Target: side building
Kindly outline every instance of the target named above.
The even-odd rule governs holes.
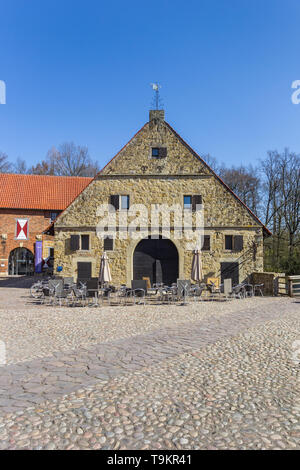
[[[29,275],[35,271],[35,254],[37,241],[39,242],[41,263],[54,256],[54,241],[52,236],[42,234],[47,227],[74,199],[87,185],[92,178],[70,177],[65,177],[38,175],[8,174],[1,173],[0,178],[0,276],[15,275]]]
[[[72,276],[76,278],[98,277],[101,255],[105,250],[109,258],[113,284],[130,284],[132,279],[150,278],[151,283],[162,282],[168,284],[175,282],[177,278],[190,279],[193,250],[199,246],[184,237],[179,238],[176,223],[171,214],[170,230],[167,236],[163,230],[165,219],[164,213],[154,228],[150,216],[152,209],[163,205],[170,207],[176,205],[182,208],[183,214],[190,214],[192,227],[197,226],[197,208],[202,207],[204,232],[201,243],[204,278],[213,277],[221,279],[231,277],[234,285],[242,281],[254,271],[263,271],[263,239],[271,233],[251,211],[178,134],[165,120],[163,110],[152,110],[148,121],[64,211],[49,228],[48,233],[55,233],[55,267],[61,269],[64,276]],[[97,228],[102,219],[101,211],[105,204],[110,204],[115,216],[116,233],[100,236]],[[138,204],[147,210],[138,217],[139,225],[134,234],[126,232],[125,219],[131,224],[137,221],[136,208]],[[149,238],[149,225],[156,238]]]

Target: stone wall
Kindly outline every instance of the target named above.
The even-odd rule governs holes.
[[[55,225],[55,266],[62,265],[64,276],[76,276],[77,261],[92,261],[93,277],[98,275],[101,255],[103,251],[103,240],[96,236],[96,227],[100,219],[97,215],[97,208],[104,203],[109,203],[111,195],[130,195],[130,207],[134,204],[144,204],[150,213],[151,205],[164,204],[171,206],[175,204],[183,205],[183,195],[202,195],[205,233],[211,235],[211,248],[209,252],[203,252],[203,267],[205,276],[217,277],[220,272],[220,262],[238,261],[240,265],[240,282],[254,271],[263,271],[263,243],[261,239],[254,254],[254,243],[263,232],[262,225],[211,171],[206,165],[164,120],[163,111],[151,111],[151,119],[131,140],[61,215]],[[129,283],[132,278],[132,259],[137,240],[116,238],[114,250],[108,252],[114,284]],[[179,278],[190,278],[192,253],[186,240],[174,240],[174,229],[168,237],[176,244],[179,255]],[[90,251],[71,252],[69,244],[70,236],[78,233],[90,235]],[[225,250],[225,234],[230,235],[243,235],[244,245],[242,252]],[[159,159],[152,157],[151,147],[166,147],[168,156]],[[145,216],[142,221],[142,228],[149,228],[150,216]],[[171,227],[176,227],[176,221],[171,217]],[[163,214],[160,225],[166,221],[166,214]],[[195,224],[195,213],[192,222]],[[123,222],[117,221],[118,226]],[[123,211],[118,212],[123,215]]]
[[[262,233],[262,228],[255,222],[238,202],[213,178],[192,178],[188,177],[182,178],[167,179],[150,177],[144,178],[136,178],[132,177],[124,178],[101,179],[95,180],[73,204],[72,210],[66,211],[56,224],[55,247],[55,264],[63,266],[65,276],[76,276],[77,262],[81,260],[92,261],[93,267],[93,276],[98,276],[100,257],[103,251],[103,241],[96,236],[96,226],[100,218],[96,214],[98,206],[104,203],[108,203],[111,194],[130,194],[130,204],[145,204],[149,211],[149,216],[142,227],[148,227],[150,220],[151,204],[163,203],[170,205],[178,203],[182,205],[184,195],[193,193],[202,194],[203,198],[205,229],[205,234],[211,236],[211,252],[203,252],[203,267],[205,275],[215,277],[219,273],[221,261],[239,261],[241,266],[240,273],[240,280],[244,279],[254,270],[263,270],[263,251],[262,242],[259,246],[254,261],[253,248],[254,238],[258,233]],[[115,239],[114,251],[108,252],[114,283],[129,283],[132,278],[132,257],[137,241],[129,239],[125,240]],[[179,253],[179,261],[180,277],[189,278],[191,269],[192,251],[187,250],[188,240],[174,240],[174,231],[171,230],[170,239],[174,241]],[[79,251],[75,254],[70,251],[69,241],[71,234],[90,234],[91,243],[89,252]],[[244,249],[238,253],[231,251],[225,250],[225,234],[232,235],[243,235]]]

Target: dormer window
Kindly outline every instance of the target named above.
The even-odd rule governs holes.
[[[167,155],[167,148],[165,147],[152,147],[151,150],[151,154],[152,158],[165,158]]]

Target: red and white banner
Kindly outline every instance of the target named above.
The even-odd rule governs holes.
[[[21,240],[27,240],[28,238],[28,219],[17,219],[16,222],[16,239]]]

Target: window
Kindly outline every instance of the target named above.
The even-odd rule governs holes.
[[[232,250],[233,248],[233,236],[231,235],[225,235],[225,250]]]
[[[184,198],[184,209],[191,209],[194,211],[198,210],[197,209],[197,205],[201,205],[202,203],[202,196],[200,195],[185,195]]]
[[[204,239],[202,249],[204,251],[210,251],[210,235],[204,235]]]
[[[50,212],[50,217],[51,221],[54,221],[57,217],[59,214],[59,212]]]
[[[48,252],[48,256],[51,258],[55,257],[54,256],[54,248],[53,247],[49,247]]]
[[[71,251],[84,250],[89,250],[89,235],[71,235],[70,240],[70,247]]]
[[[104,251],[112,251],[113,249],[113,238],[109,237],[105,237],[104,240]]]
[[[192,196],[184,196],[184,209],[191,209],[192,207]]]
[[[225,235],[225,250],[232,250],[236,252],[239,252],[243,250],[243,236],[239,235],[231,236],[233,235]]]
[[[81,250],[89,250],[89,235],[81,235]]]
[[[153,158],[165,158],[167,155],[167,148],[165,147],[152,147],[151,152],[152,159]]]
[[[128,210],[129,208],[129,195],[122,195],[120,196],[121,200],[121,209],[124,210]]]
[[[110,203],[117,211],[120,207],[123,210],[128,210],[130,205],[130,196],[128,195],[111,195],[110,198]]]

